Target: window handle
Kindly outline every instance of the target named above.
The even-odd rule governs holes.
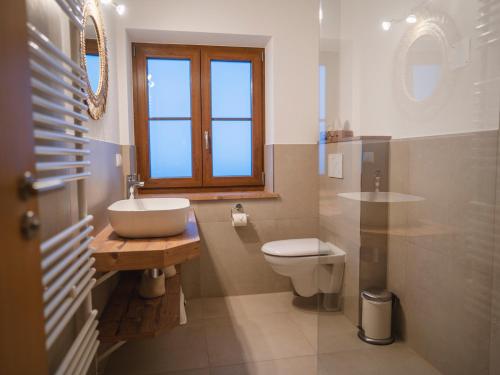
[[[209,133],[208,131],[204,131],[204,135],[205,149],[208,151],[210,147]]]

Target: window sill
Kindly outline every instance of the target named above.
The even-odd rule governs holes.
[[[192,201],[211,201],[234,200],[266,199],[278,199],[281,197],[278,193],[263,191],[228,191],[226,192],[211,192],[189,193],[176,193],[154,194],[140,194],[144,197],[177,197],[186,198]]]

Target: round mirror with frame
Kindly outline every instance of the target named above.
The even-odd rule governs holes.
[[[450,68],[449,59],[449,51],[458,40],[457,29],[448,15],[422,11],[418,15],[419,21],[407,31],[401,40],[396,55],[395,78],[395,97],[401,109],[413,118],[427,118],[433,115],[441,109],[453,90],[454,78],[454,70]]]
[[[86,82],[86,89],[88,97],[87,101],[89,114],[93,119],[97,119],[101,118],[105,111],[107,98],[108,84],[108,61],[106,41],[104,27],[100,10],[98,0],[85,0],[83,11],[84,15],[83,20],[83,30],[80,35],[81,42],[80,43],[81,49],[80,53],[81,59],[81,65],[87,73]]]

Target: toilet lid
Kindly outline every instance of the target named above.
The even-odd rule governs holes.
[[[288,257],[309,256],[314,256],[330,254],[332,250],[328,244],[316,238],[307,238],[305,239],[296,239],[275,241],[266,243],[262,246],[262,251],[266,254],[274,256]]]

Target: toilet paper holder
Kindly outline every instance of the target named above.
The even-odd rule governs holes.
[[[236,213],[242,214],[246,214],[242,204],[240,203],[238,203],[234,205],[235,206],[231,208],[231,217]],[[249,217],[248,213],[246,216]]]
[[[231,209],[231,218],[233,226],[246,226],[247,224],[247,220],[249,217],[249,215],[245,213],[245,211],[242,205],[243,204],[238,203],[233,207]],[[242,222],[241,220],[241,216],[243,215],[244,217]],[[238,215],[240,217],[240,221],[237,220]]]
[[[232,209],[231,211],[232,213],[234,212],[243,213],[245,212],[241,203],[237,203]]]

